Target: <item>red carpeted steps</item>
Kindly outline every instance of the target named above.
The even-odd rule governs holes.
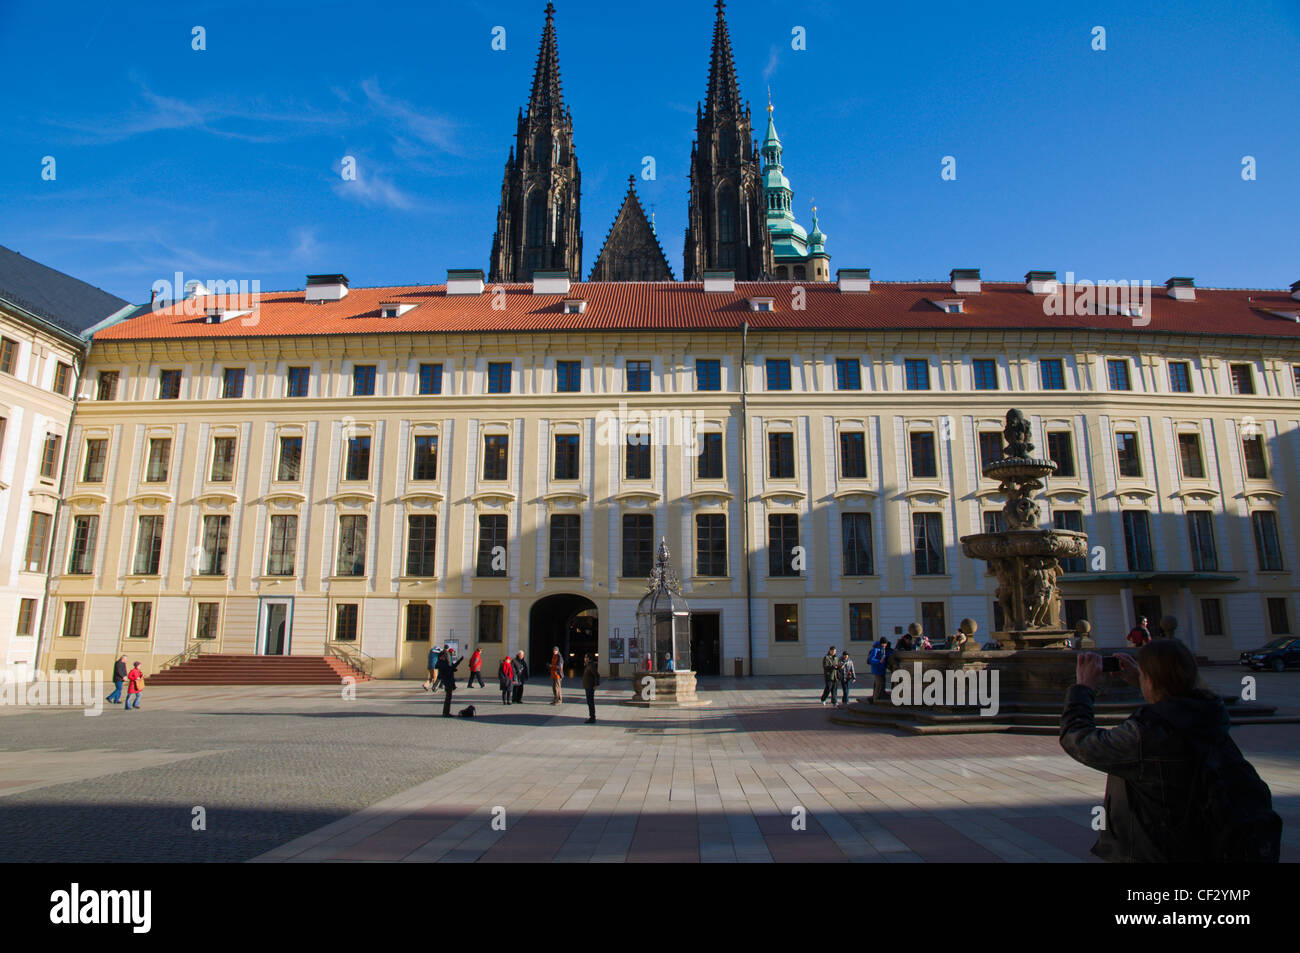
[[[360,674],[336,657],[231,655],[212,654],[198,656],[179,665],[153,675],[145,675],[145,687],[158,687],[188,685],[339,685],[344,677],[351,677],[359,681],[369,680],[369,676]]]

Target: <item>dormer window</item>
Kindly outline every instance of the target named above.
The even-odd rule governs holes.
[[[563,302],[563,312],[566,314],[580,314],[585,312],[586,303],[585,299],[565,299]]]
[[[750,310],[754,312],[770,312],[774,311],[774,298],[748,298]]]
[[[407,303],[406,304],[395,302],[381,302],[379,306],[380,318],[396,318],[401,316],[413,309],[415,305]]]
[[[941,300],[932,300],[931,303],[945,313],[954,314],[964,313],[964,301],[961,299],[945,299]]]

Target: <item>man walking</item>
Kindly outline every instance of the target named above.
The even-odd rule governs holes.
[[[836,698],[836,687],[839,663],[836,653],[836,647],[831,646],[822,661],[825,686],[821,698],[821,705],[826,706],[828,695],[830,698],[830,704],[834,707]]]
[[[595,690],[599,683],[598,666],[592,655],[587,653],[584,659],[584,670],[582,678],[589,713],[589,717],[585,723],[590,724],[596,722],[595,707]]]
[[[436,692],[437,686],[437,666],[439,655],[439,651],[435,645],[431,645],[427,659],[428,680],[423,685],[424,689],[431,692]]]
[[[120,703],[123,686],[127,677],[128,668],[126,662],[126,656],[122,655],[116,660],[113,668],[112,679],[114,686],[114,691],[105,699],[111,704]]]
[[[516,705],[522,703],[524,684],[528,677],[529,669],[525,659],[525,653],[521,650],[517,652],[514,662],[514,667],[515,683],[513,701]]]
[[[139,709],[143,682],[143,674],[140,668],[140,662],[136,661],[133,668],[127,675],[129,682],[127,698],[124,710]]]
[[[476,647],[470,658],[470,670],[467,687],[472,689],[475,678],[477,678],[480,687],[485,687],[481,673],[482,663],[481,649]]]
[[[452,695],[456,688],[455,681],[455,666],[450,660],[450,650],[446,649],[438,655],[436,664],[437,676],[444,690],[443,717],[451,717]]]
[[[553,652],[548,667],[553,689],[553,698],[552,705],[562,704],[562,681],[564,673],[563,668],[563,660],[558,647],[553,647]]]

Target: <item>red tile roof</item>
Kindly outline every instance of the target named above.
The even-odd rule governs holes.
[[[848,330],[1091,329],[1300,338],[1300,323],[1269,312],[1300,312],[1300,303],[1285,290],[1197,289],[1195,302],[1174,301],[1160,284],[1151,290],[1151,323],[1140,327],[1125,315],[1047,315],[1043,297],[1030,294],[1022,283],[984,282],[981,294],[955,295],[949,283],[873,283],[869,293],[841,293],[835,283],[785,282],[736,282],[734,293],[704,292],[699,282],[612,283],[574,282],[568,295],[534,295],[529,284],[503,284],[504,295],[495,294],[491,285],[480,296],[446,295],[443,285],[354,288],[341,301],[307,304],[302,291],[260,293],[256,313],[215,324],[206,323],[202,314],[184,314],[184,303],[130,318],[96,333],[96,341],[398,333],[644,330],[738,330],[745,321],[754,330]],[[410,303],[417,306],[396,318],[379,317],[380,302]],[[934,299],[963,299],[964,314],[946,314],[931,303]],[[564,314],[562,301],[579,297],[588,301],[583,314]],[[751,312],[747,298],[774,298],[773,312]],[[805,308],[795,310],[795,288],[802,289]],[[494,310],[494,302],[504,300],[504,309]]]

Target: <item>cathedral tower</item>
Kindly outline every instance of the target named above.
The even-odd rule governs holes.
[[[647,218],[635,190],[635,177],[629,174],[627,194],[593,267],[589,281],[670,281],[673,276],[652,224]]]
[[[567,271],[573,280],[581,280],[582,241],[580,218],[580,174],[573,146],[572,116],[563,104],[552,3],[547,3],[544,29],[527,110],[518,114],[516,142],[506,163],[489,271],[491,282],[529,282],[537,270]]]

